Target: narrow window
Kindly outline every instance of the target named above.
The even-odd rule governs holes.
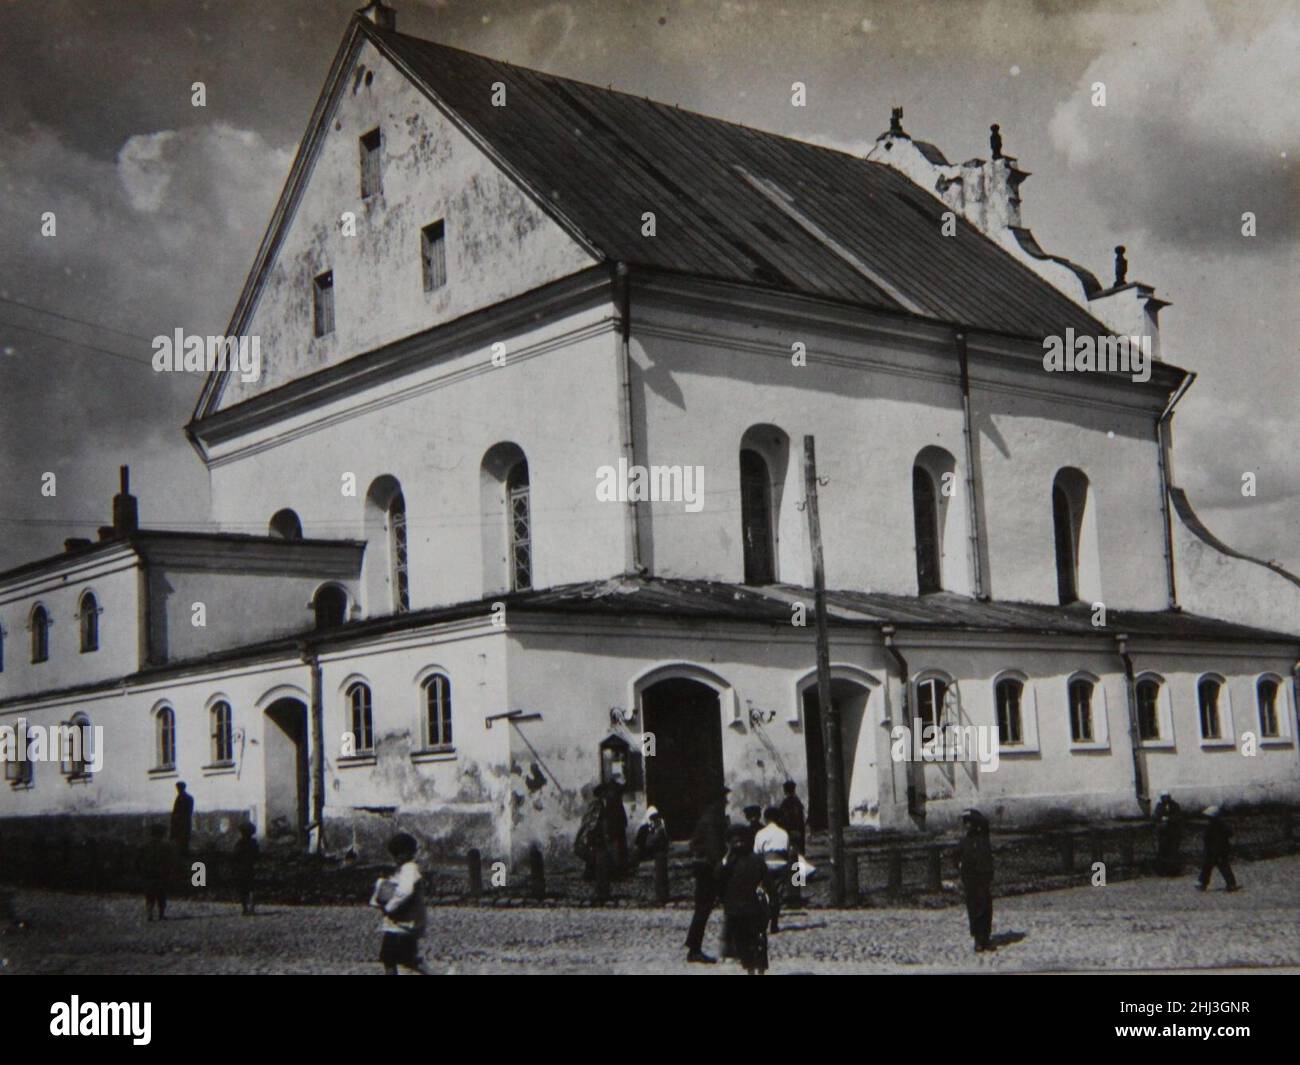
[[[1092,703],[1094,691],[1093,682],[1080,678],[1072,681],[1069,686],[1071,737],[1074,742],[1092,742],[1094,738],[1092,715]]]
[[[162,707],[155,716],[156,734],[156,768],[164,770],[174,769],[176,762],[176,736],[174,711],[169,707]]]
[[[941,587],[937,500],[934,481],[929,472],[919,465],[915,465],[913,471],[913,494],[917,576],[919,593],[923,595],[940,591]]]
[[[1058,592],[1058,598],[1061,605],[1077,602],[1077,553],[1074,535],[1074,523],[1069,499],[1064,489],[1059,484],[1054,486],[1052,495]]]
[[[318,590],[313,601],[313,607],[315,618],[315,626],[317,630],[335,628],[345,623],[347,607],[347,594],[336,585],[325,585]]]
[[[997,725],[999,733],[999,741],[1001,745],[1013,745],[1022,743],[1021,705],[1023,686],[1020,681],[1012,678],[1005,678],[997,683],[996,688]]]
[[[1148,678],[1138,682],[1136,687],[1139,739],[1144,740],[1156,740],[1160,738],[1158,703],[1160,692],[1160,685],[1158,681]]]
[[[433,291],[444,286],[447,280],[446,261],[445,220],[440,220],[422,229],[422,263],[424,291]]]
[[[744,584],[767,584],[775,581],[775,565],[772,530],[771,485],[767,462],[759,452],[747,448],[740,451],[741,508],[744,560]]]
[[[395,608],[399,613],[409,610],[408,558],[407,539],[407,518],[403,495],[399,491],[390,502],[388,516],[390,544],[390,554],[393,570],[393,586],[396,597]]]
[[[360,140],[361,197],[368,198],[382,192],[381,175],[381,145],[382,141],[380,129],[376,128],[363,135]]]
[[[99,646],[99,610],[96,598],[92,593],[87,592],[81,600],[79,612],[80,636],[80,649],[82,653],[97,651]]]
[[[1279,685],[1275,679],[1263,678],[1257,683],[1257,696],[1261,737],[1278,738],[1280,734],[1277,704]]]
[[[233,717],[230,705],[224,701],[218,701],[210,710],[211,732],[211,751],[213,764],[221,765],[233,763],[234,757]]]
[[[45,606],[39,605],[33,611],[31,619],[31,661],[35,663],[47,662],[49,655],[49,640],[50,618]]]
[[[4,666],[4,630],[2,625],[0,625],[0,672],[3,672]]]
[[[332,271],[328,271],[314,278],[314,332],[316,337],[321,337],[333,332],[335,327],[334,298],[334,284]]]
[[[28,752],[24,759],[8,758],[4,760],[5,774],[6,781],[16,788],[31,787],[34,782],[34,763],[30,754],[30,749],[24,747]],[[15,744],[17,744],[20,731],[26,733],[26,724],[20,721],[14,725],[15,735]]]
[[[453,746],[452,731],[450,681],[444,674],[434,674],[423,682],[425,707],[424,722],[424,737],[425,747],[429,749],[448,747]]]
[[[931,678],[919,683],[917,687],[917,714],[923,730],[927,727],[937,727],[942,723],[948,688],[943,679]]]
[[[349,711],[349,728],[353,741],[353,750],[354,754],[372,753],[374,749],[371,690],[366,684],[359,682],[354,684],[348,689]]]
[[[520,460],[512,466],[507,477],[507,502],[510,527],[510,551],[512,591],[523,591],[532,588],[531,525],[529,469],[526,460]]]
[[[1198,698],[1201,735],[1204,740],[1221,739],[1219,704],[1221,685],[1215,678],[1202,678],[1198,685]]]
[[[90,765],[94,762],[93,739],[93,731],[90,720],[85,714],[78,713],[62,726],[60,740],[60,759],[64,775],[73,779],[85,778],[91,774]]]

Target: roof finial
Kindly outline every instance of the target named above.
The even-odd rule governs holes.
[[[396,27],[396,14],[394,10],[388,7],[380,0],[372,0],[367,6],[357,11],[358,16],[371,22],[380,29],[394,31]]]
[[[894,136],[906,136],[902,127],[903,107],[899,106],[891,109],[890,135]]]
[[[999,125],[995,123],[990,126],[990,145],[993,159],[997,159],[1002,158],[1002,141]]]
[[[1116,287],[1126,284],[1126,278],[1128,263],[1125,255],[1126,249],[1124,246],[1116,246],[1114,250],[1115,254],[1115,285]]]

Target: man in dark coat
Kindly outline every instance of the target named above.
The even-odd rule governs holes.
[[[142,884],[146,905],[146,916],[148,921],[153,921],[156,915],[159,921],[165,920],[175,858],[173,846],[166,837],[166,831],[160,823],[150,826],[150,840],[138,857],[137,868]]]
[[[575,853],[584,863],[583,880],[595,883],[594,902],[602,905],[609,900],[610,892],[610,880],[612,860],[609,825],[609,808],[606,784],[597,784],[592,791],[592,797],[583,816],[575,842]]]
[[[961,815],[967,830],[959,848],[958,861],[968,914],[970,933],[974,941],[976,953],[995,950],[990,941],[992,921],[992,895],[993,865],[988,822],[978,810],[968,809]]]
[[[1230,866],[1232,830],[1219,806],[1210,806],[1204,811],[1208,821],[1204,835],[1204,857],[1201,871],[1196,885],[1198,890],[1205,891],[1216,867],[1220,871],[1226,883],[1226,891],[1233,892],[1240,889]]]
[[[187,791],[185,782],[178,782],[176,785],[177,797],[172,808],[169,839],[182,857],[188,855],[192,832],[192,822],[194,806],[194,799]]]
[[[728,827],[726,834],[728,851],[716,871],[716,882],[724,913],[724,940],[730,943],[734,954],[749,974],[763,974],[768,968],[767,931],[770,909],[765,897],[768,890],[768,873],[763,859],[754,853],[752,838],[748,826],[737,825]]]
[[[1165,876],[1177,876],[1182,872],[1181,859],[1182,817],[1180,805],[1166,792],[1162,792],[1152,814],[1156,827],[1157,852],[1156,861],[1157,874]]]
[[[726,834],[728,826],[726,803],[730,788],[723,787],[720,794],[703,812],[692,835],[689,846],[695,885],[693,917],[687,934],[688,962],[711,963],[717,960],[702,952],[703,940],[708,919],[717,901],[716,869],[727,851]]]
[[[803,804],[797,795],[797,784],[792,780],[786,780],[783,785],[785,797],[779,808],[779,824],[789,834],[791,848],[795,853],[804,854],[806,843],[806,812]]]
[[[622,795],[622,786],[616,781],[611,781],[605,784],[604,802],[607,810],[606,823],[611,849],[612,876],[623,877],[628,870],[628,856],[627,835],[628,821]]]

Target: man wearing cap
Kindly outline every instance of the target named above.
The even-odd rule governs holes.
[[[1215,868],[1220,871],[1226,883],[1226,891],[1233,892],[1239,888],[1230,865],[1232,830],[1225,817],[1223,809],[1215,804],[1205,809],[1204,813],[1208,820],[1204,835],[1204,859],[1196,887],[1201,891],[1206,890]]]
[[[970,933],[974,941],[976,953],[995,950],[991,943],[992,905],[991,887],[993,876],[993,865],[988,822],[978,810],[968,807],[961,816],[967,830],[960,847],[958,860],[968,913]]]
[[[1160,792],[1158,802],[1152,814],[1156,824],[1157,852],[1156,865],[1158,874],[1165,876],[1178,876],[1181,872],[1181,860],[1180,855],[1182,831],[1182,818],[1180,805],[1170,797],[1169,791]]]
[[[717,901],[716,869],[726,853],[726,833],[728,826],[726,803],[730,789],[724,786],[714,801],[707,806],[696,825],[689,844],[695,884],[694,911],[687,937],[688,962],[711,964],[717,960],[702,952],[703,940],[708,919]]]

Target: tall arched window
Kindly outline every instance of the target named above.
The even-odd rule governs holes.
[[[1258,681],[1256,686],[1260,733],[1264,738],[1278,738],[1281,734],[1278,707],[1280,684],[1275,677],[1263,677]]]
[[[1201,737],[1206,740],[1214,740],[1222,738],[1222,729],[1220,711],[1220,700],[1223,684],[1220,678],[1208,675],[1201,678],[1197,687]]]
[[[1058,600],[1062,605],[1079,601],[1080,540],[1083,532],[1089,485],[1086,475],[1074,468],[1065,468],[1057,472],[1052,491],[1052,504]]]
[[[408,610],[410,605],[407,536],[407,516],[404,496],[397,479],[384,474],[373,482],[367,492],[365,508],[365,532],[367,544],[365,557],[367,610],[370,615],[379,615],[388,610],[397,614]]]
[[[917,682],[917,714],[923,730],[927,727],[938,727],[945,723],[945,710],[949,695],[949,685],[943,678],[931,677]]]
[[[327,584],[317,590],[312,602],[316,629],[320,630],[338,627],[345,623],[347,611],[347,594],[339,585]]]
[[[741,510],[744,562],[744,584],[765,584],[775,582],[775,555],[773,543],[773,516],[771,502],[771,476],[766,460],[758,451],[747,448],[740,451]]]
[[[1148,677],[1137,681],[1136,692],[1139,739],[1144,740],[1158,740],[1160,736],[1159,706],[1160,692],[1160,683],[1157,679]]]
[[[452,704],[449,678],[440,673],[434,673],[422,682],[424,708],[423,719],[423,741],[426,749],[447,748],[452,747]]]
[[[269,535],[290,541],[301,540],[303,536],[301,522],[295,511],[287,507],[276,512],[271,519],[269,525]]]
[[[532,588],[532,544],[529,467],[526,459],[521,458],[509,468],[506,484],[509,530],[511,591],[523,591]]]
[[[94,759],[93,745],[94,733],[89,717],[85,714],[78,712],[66,723],[60,741],[61,745],[60,758],[64,774],[70,778],[79,779],[89,777]]]
[[[82,653],[93,652],[99,649],[99,610],[97,600],[93,593],[88,591],[82,597],[79,608],[80,648]]]
[[[156,759],[156,768],[162,770],[174,770],[176,763],[176,726],[174,709],[165,705],[155,713]]]
[[[913,507],[918,590],[921,595],[941,591],[940,543],[939,538],[939,511],[936,485],[931,475],[925,468],[918,464],[913,467]]]
[[[31,633],[31,662],[40,663],[48,660],[50,645],[50,617],[46,608],[39,604],[32,610],[30,627]]]
[[[1007,677],[998,681],[995,689],[997,721],[1000,746],[1014,745],[1023,743],[1023,732],[1021,707],[1024,684],[1018,679]]]
[[[1091,680],[1084,678],[1075,678],[1069,684],[1068,690],[1070,711],[1071,740],[1077,743],[1090,743],[1094,741],[1093,704],[1095,685]]]
[[[234,743],[233,716],[230,704],[224,700],[216,702],[210,709],[211,743],[211,753],[212,763],[219,766],[234,763]]]
[[[374,749],[372,705],[371,691],[368,685],[362,682],[356,682],[347,689],[349,712],[349,730],[352,737],[354,754],[365,754],[372,753]]]

